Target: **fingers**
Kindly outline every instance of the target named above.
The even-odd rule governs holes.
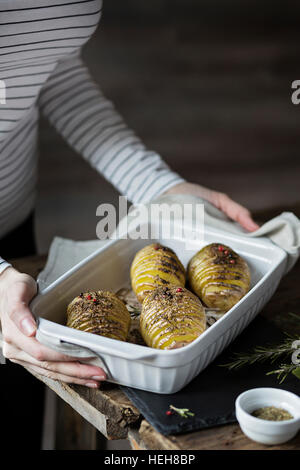
[[[165,194],[191,194],[200,197],[209,201],[233,220],[239,223],[242,227],[251,232],[257,230],[259,227],[252,218],[250,212],[244,207],[234,201],[229,197],[226,194],[211,190],[205,187],[195,184],[184,182],[174,186],[165,192]]]
[[[79,362],[77,358],[61,354],[39,343],[34,336],[36,332],[37,326],[28,306],[30,301],[36,293],[36,283],[31,277],[25,274],[21,274],[13,270],[3,281],[2,277],[0,300],[1,320],[4,343],[3,352],[5,357],[14,362],[25,366],[30,367],[38,373],[53,379],[64,381],[70,383],[75,383],[95,388],[99,386],[99,382],[106,379],[105,372],[99,367],[88,364],[83,364]]]
[[[242,227],[251,232],[252,232],[258,229],[259,227],[259,225],[252,219],[251,215],[248,210],[242,211],[241,209],[241,211],[238,215],[236,220]]]
[[[81,381],[76,383],[98,382],[106,379],[106,374],[102,369],[96,366],[84,364],[77,361],[70,362],[40,361],[31,356],[25,352],[15,347],[15,346],[4,343],[3,352],[5,357],[13,362],[20,364],[21,363],[25,363],[29,366],[35,366],[39,368],[42,374],[50,378],[60,380],[64,380],[56,377],[70,377],[74,383],[74,377]]]
[[[225,194],[221,193],[216,193],[214,199],[214,204],[227,215],[232,219],[240,224],[244,228],[249,231],[253,231],[258,230],[259,226],[252,218],[250,211],[241,205],[237,203]]]
[[[76,358],[59,353],[41,344],[32,335],[32,331],[34,335],[36,330],[36,325],[32,315],[27,305],[19,299],[22,298],[22,288],[16,287],[18,300],[13,302],[7,307],[8,313],[2,317],[2,329],[5,342],[16,347],[29,355],[39,361],[60,361],[64,362],[69,361],[75,362]],[[29,327],[28,325],[30,321],[32,325]]]
[[[46,377],[54,380],[58,380],[66,383],[70,383],[82,385],[86,386],[90,388],[99,388],[100,384],[96,380],[74,377],[73,377],[41,368],[41,367],[19,360],[13,360],[11,361],[28,368],[37,373]]]
[[[28,337],[21,333],[22,332],[18,329],[10,318],[6,318],[3,327],[3,333],[4,341],[11,346],[22,350],[28,354],[33,358],[39,361],[73,361],[77,359],[57,352],[43,345],[36,340],[36,338]]]

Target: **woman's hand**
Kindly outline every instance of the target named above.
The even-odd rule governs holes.
[[[94,388],[98,388],[100,380],[105,380],[105,372],[100,368],[96,366],[79,363],[76,359],[59,353],[46,347],[38,342],[35,337],[36,329],[36,324],[29,308],[29,303],[36,294],[37,289],[36,282],[29,275],[20,273],[9,266],[0,276],[0,314],[3,338],[3,355],[12,362],[29,367],[36,372],[49,378],[66,382],[79,384]]]
[[[245,229],[252,232],[258,229],[259,225],[254,222],[248,209],[234,201],[228,196],[226,194],[211,190],[197,184],[187,183],[179,183],[165,192],[165,194],[188,194],[200,197],[208,201],[225,213],[228,217],[237,222]]]

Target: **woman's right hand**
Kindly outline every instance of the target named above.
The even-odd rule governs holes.
[[[83,385],[94,388],[98,388],[100,381],[106,379],[105,372],[100,368],[96,366],[80,363],[76,358],[64,355],[50,349],[39,343],[35,337],[37,325],[29,309],[29,303],[36,294],[37,290],[37,285],[33,278],[26,274],[20,273],[11,267],[7,267],[0,275],[0,316],[2,328],[3,340],[3,356],[13,362],[30,368],[34,371],[49,378],[69,383],[74,383]]]

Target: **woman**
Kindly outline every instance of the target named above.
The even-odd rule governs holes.
[[[0,239],[0,252],[2,256],[18,256],[17,250],[4,251],[5,246],[17,246],[11,242],[22,227],[22,245],[27,255],[31,253],[24,241],[24,222],[30,232],[30,218],[34,208],[36,176],[37,124],[40,110],[45,115],[70,145],[132,202],[147,202],[163,193],[188,193],[206,198],[249,231],[257,228],[248,211],[225,195],[185,181],[170,169],[155,152],[147,150],[142,143],[126,125],[111,103],[103,95],[92,79],[80,56],[82,46],[86,43],[96,29],[101,15],[102,0],[58,0],[51,2],[47,0],[3,0],[0,6],[0,78],[6,84],[6,103],[0,106]],[[0,307],[2,328],[4,339],[3,355],[15,363],[30,367],[40,374],[64,381],[96,388],[105,377],[104,371],[97,367],[81,364],[72,358],[61,355],[39,344],[35,338],[36,326],[28,305],[36,292],[36,283],[30,276],[20,273],[4,260],[0,258]]]

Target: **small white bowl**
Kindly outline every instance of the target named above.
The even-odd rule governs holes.
[[[281,444],[291,439],[296,435],[300,428],[300,400],[299,396],[285,390],[273,388],[256,388],[246,391],[238,396],[235,403],[236,412],[236,416],[241,428],[245,435],[254,441],[269,445]],[[264,420],[250,415],[254,410],[268,406],[273,406],[287,410],[294,418],[289,420],[281,421],[274,421]]]

